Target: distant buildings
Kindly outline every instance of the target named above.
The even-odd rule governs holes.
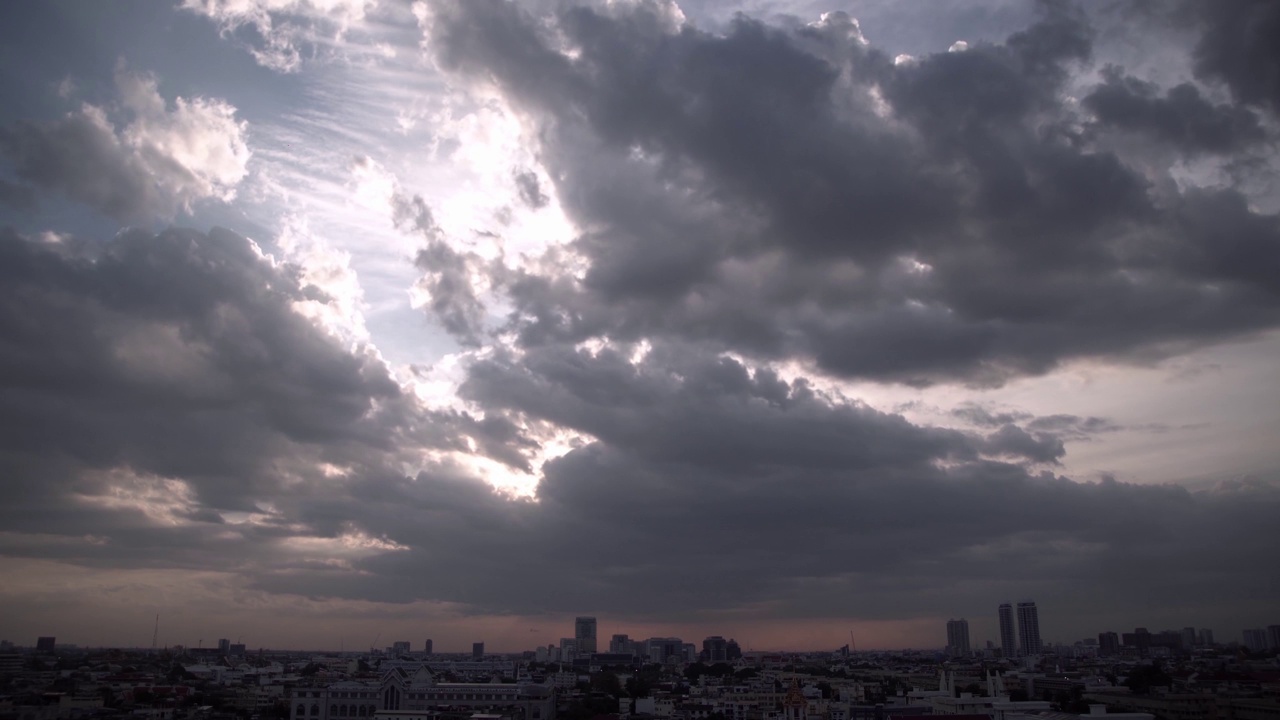
[[[597,652],[597,622],[595,617],[580,616],[575,619],[575,630],[574,637],[577,642],[578,652],[585,654],[593,653]]]
[[[1015,631],[1013,608],[1010,603],[1004,603],[999,606],[999,623],[1001,650],[1003,657],[1011,658],[1016,656],[1018,646]]]
[[[947,622],[947,642],[948,652],[951,657],[967,657],[971,652],[968,620],[962,618],[958,620],[952,619]]]
[[[393,656],[408,655],[411,651],[411,641],[394,641],[391,650]]]
[[[37,652],[46,653],[52,653],[55,651],[56,643],[56,637],[52,636],[42,636],[37,638],[36,649]]]
[[[219,654],[224,655],[229,654],[230,648],[230,639],[218,639],[218,648]]]
[[[472,646],[472,657],[476,659],[483,658],[485,651],[485,647],[484,642],[475,642]]]
[[[1018,603],[1017,610],[1019,641],[1019,646],[1022,656],[1040,655],[1042,651],[1042,644],[1040,632],[1037,607],[1033,601],[1027,600]]]
[[[433,654],[433,640],[429,638],[425,640],[424,651],[425,654],[429,655]]]

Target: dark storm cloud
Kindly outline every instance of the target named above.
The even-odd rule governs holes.
[[[0,451],[7,502],[1,514],[5,530],[110,536],[111,541],[96,552],[116,556],[176,558],[201,552],[199,542],[214,531],[207,526],[227,512],[275,513],[288,486],[323,487],[325,464],[353,474],[376,472],[414,448],[455,444],[450,426],[468,424],[468,417],[424,417],[367,348],[348,349],[295,312],[294,303],[325,300],[322,292],[300,282],[297,268],[271,263],[246,239],[227,231],[170,230],[157,236],[130,230],[103,244],[71,240],[38,243],[5,230],[0,239],[0,372],[5,388],[0,395]],[[146,518],[147,508],[195,522],[195,527],[158,527]],[[216,558],[224,541],[211,541],[205,559]]]
[[[1185,83],[1168,90],[1162,99],[1154,84],[1124,74],[1121,68],[1109,68],[1105,73],[1106,81],[1082,100],[1082,104],[1095,115],[1102,124],[1123,130],[1149,134],[1164,140],[1179,148],[1195,152],[1231,153],[1264,140],[1266,136],[1257,116],[1249,109],[1233,105],[1215,105],[1206,100],[1194,85]]]
[[[901,418],[686,347],[657,347],[635,364],[621,350],[579,351],[540,348],[524,359],[499,357],[475,367],[464,393],[489,408],[593,433],[597,439],[547,464],[536,502],[514,502],[439,469],[412,479],[393,479],[347,489],[352,495],[317,499],[310,512],[338,512],[360,527],[376,526],[404,549],[357,562],[358,574],[337,569],[272,572],[255,576],[259,586],[275,591],[402,602],[426,597],[462,603],[474,612],[563,612],[576,608],[607,608],[614,617],[697,620],[726,610],[768,605],[771,618],[857,614],[866,618],[904,618],[949,608],[989,610],[1002,587],[1048,594],[1092,592],[1077,611],[1114,609],[1115,599],[1176,590],[1191,604],[1215,598],[1212,582],[1243,582],[1249,589],[1229,603],[1236,612],[1258,612],[1270,581],[1246,570],[1250,563],[1263,561],[1274,540],[1268,517],[1280,500],[1267,485],[1236,495],[1108,482],[1090,485],[986,458],[987,453],[1056,460],[1061,444],[1007,428],[986,436],[914,426]],[[1222,531],[1239,551],[1223,558],[1212,534]]]
[[[1089,356],[1145,363],[1202,345],[1274,327],[1280,314],[1270,270],[1280,257],[1280,223],[1233,188],[1177,191],[1163,166],[1152,169],[1094,143],[1085,119],[1065,97],[1067,79],[1091,61],[1093,33],[1083,15],[1066,3],[1046,4],[1040,22],[997,43],[895,63],[861,38],[849,17],[835,12],[812,24],[771,26],[740,16],[721,36],[673,26],[654,4],[601,10],[570,6],[549,25],[504,2],[439,3],[429,23],[430,42],[443,69],[496,86],[539,126],[539,151],[568,214],[587,229],[575,245],[591,264],[582,282],[528,275],[512,279],[513,327],[525,345],[607,336],[623,340],[667,336],[706,342],[764,359],[806,357],[831,374],[920,384],[957,380],[981,386],[1051,370],[1063,361]],[[1167,92],[1112,77],[1088,97],[1103,122],[1193,151],[1250,153],[1261,136],[1248,109],[1211,104],[1188,85]]]
[[[0,179],[0,204],[15,210],[23,211],[34,209],[37,205],[35,190],[27,186]]]
[[[1238,101],[1270,108],[1273,112],[1280,111],[1280,49],[1274,39],[1280,34],[1280,6],[1268,0],[1226,0],[1213,3],[1190,3],[1191,9],[1205,24],[1205,30],[1194,51],[1196,73],[1205,78],[1224,81]]]
[[[145,165],[122,146],[111,127],[93,113],[75,113],[43,126],[26,123],[0,130],[0,152],[13,166],[15,174],[27,182],[62,193],[72,199],[86,204],[121,222],[138,222],[151,219],[157,211],[172,210],[162,193],[158,191]]]
[[[1175,591],[1192,602],[1229,577],[1242,590],[1231,609],[1253,613],[1268,587],[1255,569],[1266,561],[1278,498],[1266,485],[1217,494],[1115,483],[1081,484],[1034,469],[1062,457],[1054,432],[1094,424],[1088,419],[1022,417],[975,432],[926,427],[692,344],[664,342],[576,350],[556,343],[517,352],[497,350],[472,366],[461,394],[484,409],[484,418],[418,409],[370,355],[346,349],[292,311],[292,303],[323,296],[301,285],[294,268],[272,264],[239,235],[172,230],[157,236],[131,232],[101,245],[40,243],[7,233],[0,244],[0,363],[5,497],[0,553],[100,566],[231,570],[262,590],[320,598],[453,601],[472,614],[561,612],[592,606],[635,619],[704,618],[726,609],[766,606],[773,618],[844,614],[893,619],[938,611],[938,588],[950,588],[946,607],[986,608],[989,589],[1009,582],[1046,593],[1080,587],[1107,588],[1107,606],[1129,593]],[[580,432],[582,440],[543,468],[536,502],[497,494],[451,458],[422,462],[423,449],[463,449],[469,437],[481,453],[524,471],[546,427]],[[1240,549],[1225,558],[1201,539],[1221,537]],[[236,511],[257,513],[254,524],[234,523]],[[399,469],[410,462],[426,469],[408,478]],[[296,541],[331,543],[308,553]],[[363,546],[351,556],[338,537]]]

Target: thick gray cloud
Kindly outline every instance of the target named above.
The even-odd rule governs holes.
[[[1097,116],[1102,124],[1129,131],[1149,134],[1167,141],[1177,147],[1194,152],[1231,153],[1265,140],[1266,135],[1256,114],[1244,107],[1229,105],[1215,105],[1206,100],[1194,85],[1186,83],[1170,88],[1162,99],[1153,84],[1124,74],[1120,68],[1108,68],[1106,82],[1082,100],[1083,105]]]
[[[103,244],[67,239],[55,243],[29,240],[7,230],[0,234],[0,372],[6,390],[0,399],[1,452],[8,502],[2,514],[5,529],[33,532],[111,535],[115,542],[101,552],[124,552],[130,533],[182,534],[179,530],[144,526],[147,510],[199,521],[204,535],[228,512],[277,515],[281,498],[299,486],[318,493],[326,481],[323,466],[356,475],[380,472],[417,448],[450,446],[450,427],[468,419],[443,417],[428,421],[368,348],[348,349],[293,310],[295,303],[328,301],[321,292],[300,282],[297,268],[270,262],[250,241],[227,231],[170,230],[158,236],[130,230]],[[169,546],[195,550],[195,537]],[[209,545],[205,559],[215,559],[221,542]],[[167,554],[161,544],[143,555]],[[115,519],[134,517],[111,530]]]
[[[425,20],[429,47],[455,87],[483,82],[515,107],[539,168],[498,166],[502,190],[550,220],[552,196],[581,233],[572,243],[510,269],[446,236],[425,197],[392,189],[393,225],[421,239],[414,261],[427,311],[463,348],[456,410],[428,410],[395,379],[374,348],[327,335],[299,310],[338,301],[230,231],[124,232],[108,241],[0,232],[0,481],[9,501],[0,512],[0,555],[99,566],[219,570],[266,593],[398,603],[439,600],[478,615],[588,612],[654,622],[732,617],[911,619],[954,613],[976,616],[1013,597],[1059,598],[1076,615],[1215,624],[1265,616],[1280,592],[1267,568],[1276,550],[1276,485],[1247,478],[1203,491],[1062,476],[1070,443],[1163,427],[1127,425],[1096,414],[1036,414],[976,401],[940,411],[952,427],[925,426],[842,394],[829,376],[895,383],[996,385],[1080,358],[1143,363],[1274,328],[1280,319],[1280,227],[1245,188],[1175,177],[1174,163],[1190,157],[1233,163],[1257,162],[1270,121],[1240,69],[1206,50],[1218,25],[1206,24],[1197,83],[1166,88],[1116,70],[1071,99],[1095,61],[1095,34],[1073,5],[1051,2],[1027,29],[951,52],[896,58],[863,39],[852,17],[834,12],[816,21],[739,17],[714,34],[679,22],[663,2],[555,8],[545,19],[518,2],[433,2]],[[24,185],[59,192],[124,221],[230,190],[244,170],[242,153],[199,179],[138,150],[197,116],[237,131],[228,108],[160,104],[154,85],[132,83],[138,126],[88,110],[3,130],[3,153]],[[513,499],[477,478],[495,467],[537,477],[536,496]],[[1168,616],[1151,617],[1151,597],[1180,599]]]
[[[1280,8],[1266,0],[1225,0],[1224,2],[1207,4],[1191,3],[1192,11],[1199,14],[1205,25],[1205,32],[1194,50],[1197,71],[1202,77],[1224,81],[1236,99],[1242,102],[1270,107],[1273,112],[1280,111],[1280,51],[1274,39],[1280,32]]]
[[[564,9],[555,19],[556,34],[511,3],[439,3],[431,19],[430,40],[442,68],[496,86],[539,124],[540,152],[569,214],[588,229],[575,244],[591,265],[581,283],[535,275],[513,280],[513,326],[525,344],[670,335],[711,342],[762,358],[807,357],[832,374],[920,384],[954,380],[981,385],[1048,371],[1066,360],[1095,356],[1140,363],[1275,326],[1280,314],[1274,281],[1265,276],[1280,258],[1280,220],[1250,208],[1247,196],[1230,187],[1179,190],[1164,167],[1136,164],[1091,140],[1086,117],[1065,97],[1065,81],[1091,57],[1092,32],[1083,16],[1064,3],[1048,5],[1040,22],[1004,41],[897,63],[861,40],[851,19],[837,12],[812,25],[771,26],[740,16],[722,36],[673,26],[662,13],[643,4],[629,10]],[[1190,85],[1167,92],[1112,76],[1085,101],[1102,122],[1195,152],[1250,152],[1262,135],[1254,115],[1245,108],[1210,104]]]

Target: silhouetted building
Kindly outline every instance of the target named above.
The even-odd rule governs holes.
[[[971,652],[968,620],[962,618],[958,620],[952,619],[947,622],[947,639],[948,653],[953,657],[967,657]]]
[[[1267,633],[1262,629],[1245,629],[1243,632],[1243,644],[1249,650],[1255,652],[1265,651],[1267,648]]]
[[[52,653],[55,651],[56,641],[56,637],[52,636],[41,636],[37,638],[36,649],[37,652],[48,653]]]
[[[231,644],[229,639],[218,639],[218,650],[220,654],[225,655],[229,653],[230,645]]]
[[[397,657],[401,655],[411,653],[411,643],[408,641],[394,641],[392,647],[392,654]]]
[[[728,661],[733,662],[742,658],[742,653],[739,644],[732,638],[726,642],[726,654]]]
[[[589,617],[581,616],[576,618],[575,623],[575,638],[580,653],[588,654],[597,652],[597,622],[595,617]]]
[[[473,643],[472,650],[472,658],[482,658],[485,653],[485,647],[483,642],[477,642]]]
[[[1118,634],[1113,631],[1099,633],[1098,638],[1099,656],[1107,657],[1118,655],[1120,651],[1120,639]]]
[[[1189,650],[1197,644],[1197,635],[1194,627],[1184,627],[1181,632],[1182,646],[1185,649]]]
[[[1206,647],[1211,647],[1215,644],[1212,630],[1202,628],[1199,632],[1199,645]]]
[[[999,624],[1001,648],[1003,657],[1010,658],[1015,657],[1017,653],[1017,641],[1015,631],[1013,608],[1010,603],[1004,603],[999,606]]]
[[[1280,625],[1271,625],[1266,628],[1268,647],[1270,649],[1280,649]]]
[[[424,653],[428,655],[433,654],[433,640],[429,638],[425,640]]]
[[[1033,601],[1026,600],[1018,603],[1017,610],[1019,641],[1019,645],[1022,655],[1040,655],[1042,648],[1037,607]]]
[[[702,648],[701,659],[706,662],[711,663],[723,663],[727,662],[727,641],[721,636],[710,636],[704,639]]]
[[[624,634],[614,634],[610,641],[609,648],[609,652],[614,654],[629,653],[634,654],[633,647],[628,635]]]

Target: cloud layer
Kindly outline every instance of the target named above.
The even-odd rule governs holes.
[[[1260,622],[1280,595],[1273,572],[1280,487],[1251,477],[1198,490],[1065,475],[1070,446],[1129,431],[1163,433],[1178,423],[1130,427],[1101,413],[1031,413],[984,402],[984,393],[1080,362],[1145,366],[1207,346],[1275,331],[1280,321],[1280,223],[1273,194],[1253,181],[1273,169],[1277,108],[1268,92],[1272,3],[1192,5],[1176,19],[1197,36],[1188,77],[1168,86],[1111,61],[1094,18],[1070,3],[1045,3],[1036,22],[998,42],[967,42],[933,54],[894,56],[868,39],[852,16],[737,18],[717,30],[698,28],[668,1],[531,7],[497,0],[437,1],[416,5],[426,56],[467,101],[514,118],[529,145],[517,162],[500,162],[503,204],[483,234],[496,253],[442,228],[442,207],[367,155],[335,161],[356,178],[355,200],[385,211],[387,230],[411,238],[419,309],[452,338],[453,395],[424,402],[420,381],[441,368],[392,368],[370,338],[358,277],[343,256],[280,238],[292,261],[231,230],[125,230],[108,239],[0,229],[0,474],[8,502],[0,511],[0,554],[10,563],[59,563],[101,571],[215,573],[262,600],[437,605],[470,616],[554,617],[587,611],[648,625],[851,618],[891,622],[983,613],[1014,597],[1054,598],[1065,615],[1174,624]],[[161,97],[155,77],[117,72],[115,105],[84,105],[61,118],[0,129],[0,149],[14,180],[0,180],[0,203],[18,212],[58,193],[121,223],[151,223],[210,199],[231,200],[248,172],[248,128],[225,100]],[[231,35],[249,27],[261,35],[259,63],[298,71],[300,37],[280,24],[289,18],[335,32],[365,18],[366,3],[188,2]],[[956,387],[960,399],[932,425],[860,399],[851,387],[902,388]],[[517,253],[513,217],[564,213],[573,236]],[[506,475],[537,480],[532,497],[514,497],[483,482]]]

